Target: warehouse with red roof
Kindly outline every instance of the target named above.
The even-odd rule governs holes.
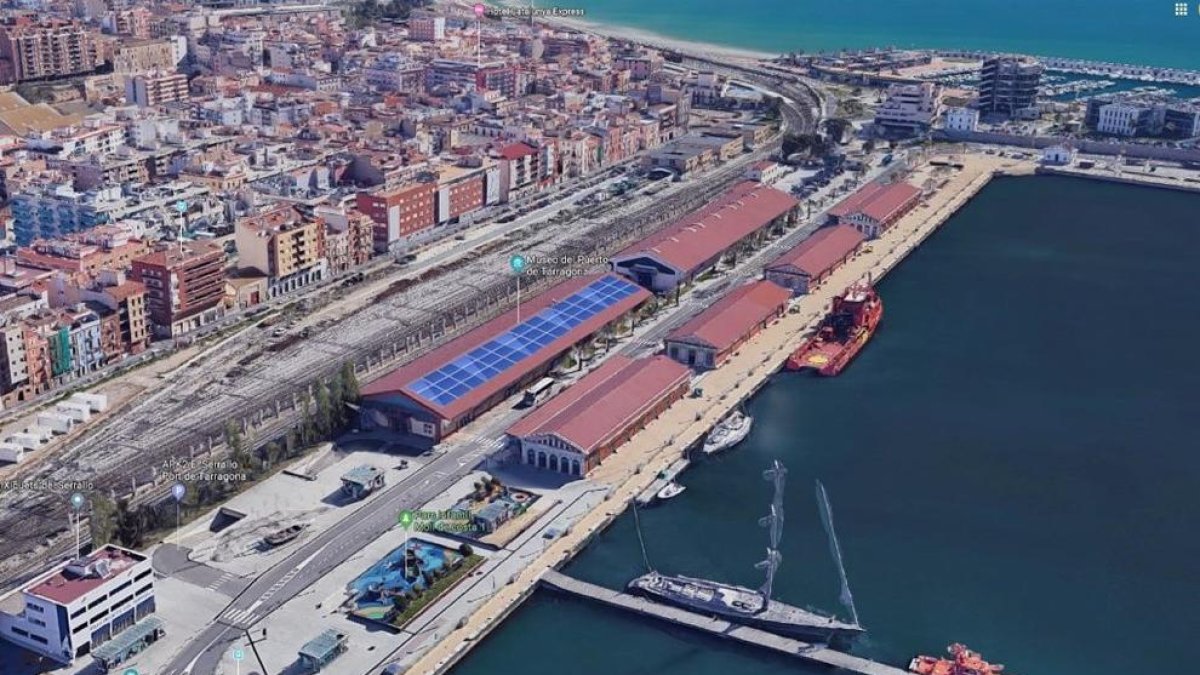
[[[574,476],[584,476],[688,391],[691,373],[688,368],[661,355],[637,360],[615,354],[601,366],[508,429],[507,434],[519,444],[521,461],[528,465]]]
[[[689,214],[614,256],[610,262],[614,271],[657,293],[671,291],[717,265],[725,254],[752,240],[760,240],[773,226],[795,223],[797,200],[786,193],[749,181],[738,184],[706,206]]]
[[[873,182],[864,186],[828,211],[828,216],[832,223],[852,226],[869,239],[877,238],[884,231],[918,204],[921,196],[921,190],[905,182],[897,182],[888,184]]]
[[[410,435],[416,440],[435,442],[458,429],[551,370],[557,360],[573,348],[620,321],[652,296],[649,292],[624,278],[610,273],[576,277],[559,284],[516,308],[425,354],[362,388],[361,417],[364,429],[386,429]]]
[[[741,286],[728,293],[710,307],[669,334],[665,341],[667,355],[676,361],[699,370],[712,369],[720,366],[745,342],[784,314],[792,294],[789,290],[769,281],[763,280]]]
[[[764,268],[764,278],[786,288],[798,295],[806,293],[854,254],[866,239],[862,233],[847,224],[821,228]]]

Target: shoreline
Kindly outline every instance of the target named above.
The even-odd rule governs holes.
[[[535,22],[551,28],[591,34],[611,39],[629,41],[652,47],[683,52],[701,52],[713,56],[721,56],[733,59],[758,61],[776,59],[780,53],[738,47],[677,38],[647,30],[633,27],[565,16],[536,16]],[[456,0],[438,0],[437,4],[449,6],[470,13],[473,3]],[[516,0],[491,0],[485,5],[521,8],[526,7],[526,3]]]

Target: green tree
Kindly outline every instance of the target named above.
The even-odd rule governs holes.
[[[300,427],[299,438],[301,448],[306,447],[315,441],[317,437],[317,432],[316,423],[312,414],[310,400],[305,396],[302,405],[302,419]]]
[[[321,437],[326,437],[333,431],[333,414],[332,405],[330,399],[329,391],[324,382],[316,382],[314,395],[316,412],[316,429]]]
[[[122,546],[136,549],[142,545],[146,531],[145,512],[141,509],[133,508],[127,500],[122,500],[117,503],[116,511],[115,532],[116,538]]]
[[[277,441],[271,441],[264,446],[263,452],[263,456],[265,467],[268,470],[281,460],[284,456],[284,449]]]
[[[89,518],[89,529],[93,548],[97,548],[112,541],[116,530],[116,518],[117,510],[111,499],[100,492],[94,492],[90,497],[91,512]]]
[[[224,437],[226,445],[229,449],[231,459],[238,464],[239,467],[245,469],[250,467],[250,458],[246,451],[240,427],[235,421],[229,420],[226,424],[224,433]]]
[[[353,361],[346,361],[343,363],[341,375],[343,401],[351,403],[357,403],[360,399],[360,389],[355,370]]]

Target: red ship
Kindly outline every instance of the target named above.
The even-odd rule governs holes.
[[[882,318],[883,310],[882,302],[872,287],[863,282],[851,287],[842,295],[833,300],[832,309],[815,336],[796,350],[787,361],[787,369],[792,370],[814,370],[822,376],[834,376],[840,373],[865,345],[875,331]]]
[[[1004,671],[1004,665],[990,664],[982,659],[980,654],[969,650],[966,646],[956,643],[947,648],[951,658],[937,658],[929,656],[918,656],[912,659],[909,666],[909,671],[918,675],[996,675]]]

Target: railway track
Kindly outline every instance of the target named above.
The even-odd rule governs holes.
[[[259,444],[280,436],[297,423],[301,413],[296,401],[308,394],[310,385],[336,372],[346,360],[354,361],[364,383],[508,309],[515,300],[515,280],[504,271],[513,252],[550,256],[608,256],[700,206],[740,179],[746,166],[778,149],[778,141],[716,169],[673,193],[656,195],[647,205],[622,204],[606,214],[583,214],[583,220],[531,227],[487,253],[470,255],[464,260],[446,263],[436,280],[419,283],[391,295],[279,352],[263,353],[250,365],[254,371],[227,378],[238,342],[220,347],[193,372],[175,373],[162,387],[118,418],[105,421],[67,449],[58,464],[48,463],[28,480],[89,481],[95,490],[142,504],[164,498],[171,482],[160,469],[169,460],[190,457],[219,443],[227,420],[248,419],[246,439]],[[75,538],[68,535],[68,494],[27,492],[0,494],[0,557],[0,585],[12,587],[45,567],[47,561],[68,555]],[[787,97],[797,103],[784,106],[784,126],[789,129],[815,127],[817,110],[799,89]],[[521,283],[524,294],[542,290],[560,278],[527,278]]]

